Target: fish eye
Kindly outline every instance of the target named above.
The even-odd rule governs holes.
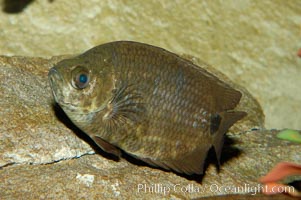
[[[80,67],[76,67],[72,72],[72,86],[76,89],[83,89],[87,87],[90,79],[88,70],[83,67],[79,66]]]

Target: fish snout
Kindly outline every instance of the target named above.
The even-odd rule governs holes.
[[[49,82],[50,82],[50,86],[52,90],[52,93],[54,97],[55,101],[59,103],[60,99],[62,96],[62,92],[60,87],[62,86],[63,82],[63,80],[59,73],[55,67],[51,68],[48,74]]]

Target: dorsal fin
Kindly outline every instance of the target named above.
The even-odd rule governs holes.
[[[216,83],[216,86],[213,91],[215,96],[216,96],[216,109],[217,111],[232,110],[236,107],[240,100],[242,95],[241,92],[230,87],[224,83],[218,83],[220,82]],[[223,85],[220,85],[221,84]]]
[[[224,136],[224,135],[231,126],[237,121],[241,119],[248,114],[246,112],[236,111],[226,111],[212,116],[211,119],[210,131],[213,138],[213,144],[216,154],[219,165],[220,163],[221,151],[223,146]]]

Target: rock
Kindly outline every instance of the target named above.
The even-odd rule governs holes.
[[[33,164],[49,163],[60,160],[73,158],[85,154],[93,153],[92,149],[82,140],[78,136],[85,139],[85,135],[78,130],[74,130],[79,134],[75,134],[66,126],[73,126],[63,112],[59,108],[55,106],[51,91],[48,82],[47,76],[49,68],[64,57],[55,57],[50,60],[39,58],[11,57],[0,57],[0,73],[1,91],[3,91],[0,95],[2,108],[1,115],[5,116],[0,120],[1,124],[1,137],[2,144],[0,148],[4,151],[0,159],[0,166],[22,163]],[[257,113],[251,115],[240,123],[240,131],[246,131],[252,128],[262,128],[263,121],[258,120],[248,125],[250,122],[249,118],[254,119],[263,119],[263,115],[260,107],[252,97],[248,96],[251,108],[256,107]],[[248,112],[251,110],[245,106],[242,110]],[[250,95],[245,92],[243,96]],[[62,122],[65,122],[65,126]]]
[[[69,129],[62,123],[57,123],[58,120],[54,112],[52,100],[52,95],[48,84],[47,75],[51,63],[44,59],[39,58],[33,59],[29,59],[21,57],[0,57],[0,86],[1,90],[0,97],[0,111],[1,115],[0,126],[0,150],[1,154],[0,161],[0,166],[12,164],[42,164],[50,163],[64,159],[72,158],[86,154],[93,153],[89,145],[79,138]]]
[[[152,168],[126,155],[118,162],[97,148],[93,142],[71,124],[61,110],[54,105],[47,79],[47,73],[51,66],[64,57],[55,57],[49,60],[40,58],[12,57],[1,56],[0,61],[0,160],[0,184],[1,198],[8,199],[14,199],[19,197],[35,199],[66,199],[85,198],[96,199],[115,198],[119,199],[142,198],[146,199],[161,198],[175,199],[194,198],[227,194],[258,192],[259,185],[257,179],[263,175],[277,163],[284,160],[299,163],[301,159],[299,152],[300,145],[280,140],[275,137],[276,131],[247,131],[254,127],[261,127],[263,116],[257,102],[248,94],[244,92],[245,100],[244,109],[250,110],[250,108],[258,110],[251,115],[257,120],[244,120],[232,131],[236,134],[229,134],[222,155],[222,163],[219,173],[216,167],[214,154],[210,153],[204,176],[193,176],[189,177],[159,169]],[[250,191],[242,188],[238,191],[238,187],[250,188]],[[238,130],[244,132],[239,134]]]

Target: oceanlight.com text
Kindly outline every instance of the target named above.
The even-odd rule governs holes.
[[[212,184],[211,185],[193,184],[184,185],[178,184],[161,184],[157,183],[159,184],[137,184],[137,192],[140,193],[150,193],[166,195],[170,193],[202,193],[225,194],[242,194],[247,193],[253,195],[257,195],[255,194],[259,193],[264,190],[264,191],[268,191],[270,193],[277,193],[293,191],[295,188],[291,186],[287,186],[277,187],[268,188],[260,184],[255,185],[245,184],[241,186],[237,186]]]

